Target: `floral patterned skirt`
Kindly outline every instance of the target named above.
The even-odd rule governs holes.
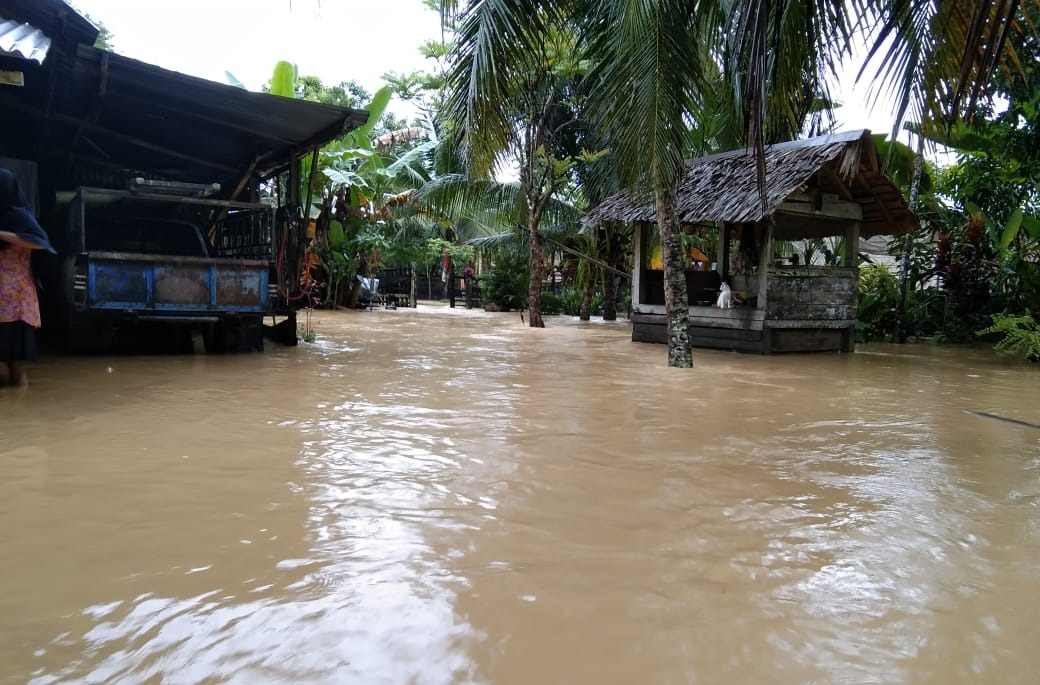
[[[0,322],[0,361],[35,361],[37,358],[36,329],[23,321]]]

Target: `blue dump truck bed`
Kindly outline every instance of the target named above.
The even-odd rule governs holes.
[[[262,318],[272,311],[269,288],[273,242],[273,210],[263,204],[97,188],[81,188],[70,198],[64,274],[69,349],[76,351],[102,351],[115,341],[154,332],[145,328],[167,323],[170,327],[152,337],[159,341],[187,334],[204,340],[206,350],[262,350]]]
[[[87,298],[84,304],[91,309],[131,311],[144,318],[182,318],[186,316],[228,313],[262,314],[268,310],[269,265],[267,261],[240,259],[218,259],[107,252],[85,253]]]

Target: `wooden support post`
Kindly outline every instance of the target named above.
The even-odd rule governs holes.
[[[284,263],[289,264],[289,291],[290,295],[295,297],[299,294],[303,255],[303,237],[305,228],[300,218],[299,206],[300,198],[300,169],[299,160],[296,150],[291,150],[290,155],[286,203],[293,216],[287,224],[286,229],[289,233],[287,237],[287,247]]]
[[[844,267],[851,268],[858,268],[858,262],[860,225],[858,222],[849,224],[845,234],[845,240],[844,249],[842,257]]]
[[[641,304],[640,297],[640,287],[644,261],[644,255],[648,238],[648,228],[646,223],[638,223],[634,232],[633,259],[632,265],[633,271],[631,286],[631,298],[632,306],[637,306]]]
[[[732,226],[728,222],[724,222],[720,229],[720,238],[717,259],[717,271],[722,281],[725,282],[729,275],[729,267],[731,246]]]
[[[845,233],[845,242],[843,260],[843,266],[854,269],[858,269],[859,238],[860,234],[860,225],[858,222],[850,224]],[[843,338],[843,348],[848,353],[854,352],[855,340],[855,325],[846,329]],[[858,288],[853,289],[856,307],[858,308]]]
[[[769,271],[769,265],[772,260],[773,250],[773,220],[770,218],[766,218],[761,225],[762,229],[762,237],[759,256],[758,309],[765,309],[767,302]]]
[[[320,146],[316,146],[310,151],[311,165],[306,187],[302,190],[303,219],[305,226],[310,219],[313,199],[312,195],[314,183],[318,166],[318,157]]]

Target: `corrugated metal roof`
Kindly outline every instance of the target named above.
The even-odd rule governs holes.
[[[0,53],[11,56],[19,56],[42,64],[51,46],[51,39],[39,29],[29,24],[0,17]]]
[[[216,171],[241,170],[255,161],[255,170],[262,173],[283,164],[292,149],[302,153],[368,121],[366,112],[248,91],[80,45],[70,85],[55,97],[54,106],[82,120],[86,137],[109,154],[139,168],[152,168],[166,176],[180,180],[209,180]],[[98,113],[89,122],[85,119],[92,108]],[[98,90],[104,81],[104,93]]]
[[[74,50],[77,44],[93,44],[98,34],[98,29],[90,22],[78,13],[63,0],[0,0],[0,15],[3,19],[21,24],[30,24],[55,42],[51,47],[51,57],[58,48],[64,50]]]
[[[193,77],[81,44],[72,59],[52,59],[60,87],[51,90],[49,69],[32,65],[25,70],[25,88],[0,89],[0,147],[7,147],[9,156],[71,158],[108,168],[141,170],[172,180],[191,182],[218,182],[232,189],[249,169],[264,176],[285,166],[292,151],[301,154],[366,122],[368,112],[246,91],[224,84]],[[34,149],[41,139],[46,149]]]

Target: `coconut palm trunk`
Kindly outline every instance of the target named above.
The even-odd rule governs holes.
[[[545,326],[541,311],[541,291],[543,272],[543,268],[540,239],[538,231],[540,216],[534,210],[530,214],[529,227],[530,277],[528,293],[529,327],[544,328]]]
[[[594,283],[590,281],[584,285],[582,292],[582,301],[580,309],[579,318],[581,321],[586,322],[590,321],[593,296],[593,291]]]
[[[675,189],[658,180],[654,192],[658,221],[661,237],[664,272],[664,283],[665,303],[668,333],[668,366],[683,368],[692,367],[692,348],[689,327],[689,312],[680,227],[676,201]]]
[[[604,321],[615,321],[617,318],[617,281],[615,275],[609,272],[604,275],[603,306],[603,310],[602,317]]]

